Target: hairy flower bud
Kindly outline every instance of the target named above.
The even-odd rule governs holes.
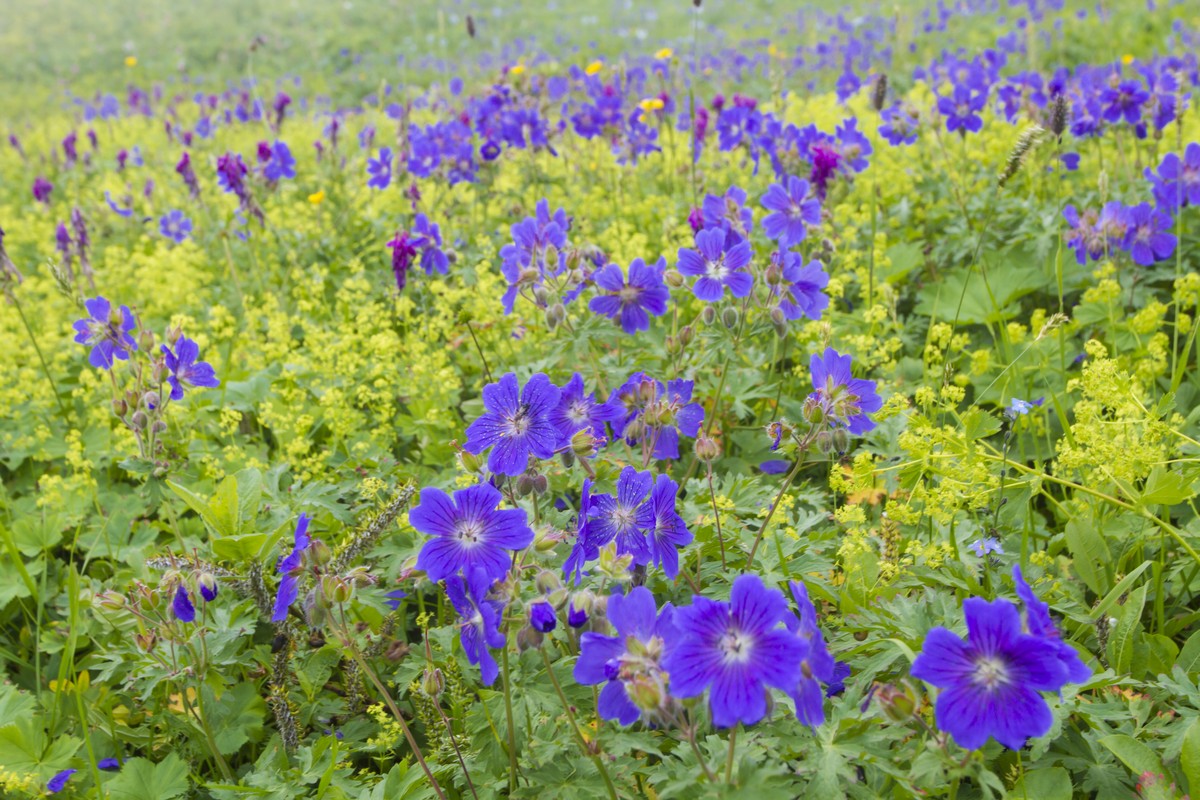
[[[765,271],[765,280],[770,285],[778,285],[782,279],[782,269],[773,259]]]
[[[716,309],[710,305],[706,305],[701,313],[701,321],[707,326],[711,326],[716,321]]]
[[[103,591],[95,596],[94,603],[102,608],[110,610],[119,610],[125,607],[127,601],[124,595],[113,591]]]
[[[905,722],[913,716],[917,706],[917,699],[911,687],[907,685],[901,686],[886,684],[877,689],[875,696],[881,708],[889,719],[895,722]]]
[[[524,652],[527,650],[540,648],[544,639],[543,633],[535,629],[529,625],[525,625],[518,633],[516,639],[519,652]]]
[[[122,398],[117,397],[112,402],[113,413],[119,418],[123,418],[128,411],[128,403]]]
[[[465,471],[471,473],[477,473],[482,469],[484,462],[482,458],[478,455],[463,450],[459,452],[459,459],[462,466]]]
[[[534,489],[534,485],[533,476],[527,473],[523,473],[517,477],[515,484],[515,491],[518,497],[525,497],[532,493]]]
[[[549,328],[553,330],[565,320],[565,308],[562,303],[557,303],[546,310],[546,321]]]
[[[776,333],[781,338],[787,335],[788,328],[786,318],[781,308],[775,307],[770,312],[769,317]]]
[[[314,538],[305,552],[305,555],[314,566],[322,567],[328,564],[331,558],[331,552],[329,547],[324,541]]]
[[[740,314],[736,308],[729,306],[724,309],[721,313],[721,320],[723,325],[728,329],[732,329],[737,326],[740,318]]]
[[[571,452],[582,458],[587,458],[593,456],[596,450],[596,443],[595,438],[591,431],[585,428],[575,433],[571,439]]]
[[[696,439],[694,445],[694,451],[697,458],[702,461],[709,462],[719,457],[720,453],[720,448],[716,442],[707,436],[703,435]]]
[[[146,426],[149,420],[148,416],[143,411],[139,410],[132,415],[129,421],[129,425],[133,430],[138,431],[143,430]]]
[[[678,337],[680,344],[684,347],[690,344],[694,338],[695,334],[694,328],[691,325],[687,325],[679,330]]]
[[[667,285],[672,288],[680,288],[684,283],[684,276],[675,269],[670,269],[665,272],[664,276],[664,280]]]
[[[549,487],[547,477],[541,473],[533,477],[532,482],[532,490],[535,495],[542,496],[547,493]]]
[[[148,353],[154,351],[155,338],[153,332],[147,329],[143,329],[139,334],[138,339],[138,345],[141,350]]]
[[[421,683],[421,688],[423,693],[432,698],[436,699],[440,697],[444,691],[445,687],[445,681],[440,669],[436,667],[426,667],[423,673]]]

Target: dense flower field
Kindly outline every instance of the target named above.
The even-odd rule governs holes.
[[[394,7],[315,4],[265,31],[215,13],[211,32],[183,33],[192,10],[110,13],[129,41],[47,51],[41,64],[59,80],[40,83],[9,60],[0,75],[15,110],[0,125],[0,621],[0,787],[5,795],[126,798],[867,797],[1179,798],[1200,792],[1200,390],[1196,338],[1200,298],[1200,19],[1188,2],[997,0],[793,9],[698,1],[617,9],[412,5],[400,58],[383,25]],[[28,7],[0,41],[19,56],[37,36],[73,44],[82,18]],[[172,66],[171,35],[189,36],[191,59]]]

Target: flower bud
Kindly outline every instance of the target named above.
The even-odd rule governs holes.
[[[1054,98],[1051,105],[1049,117],[1047,121],[1047,127],[1054,136],[1061,137],[1066,130],[1069,117],[1070,105],[1065,95],[1060,94]]]
[[[571,439],[571,452],[582,458],[587,458],[593,456],[596,450],[595,438],[591,431],[585,428],[575,433]]]
[[[648,676],[638,675],[629,681],[625,682],[625,690],[631,702],[640,710],[644,712],[651,712],[657,710],[665,698],[662,682]]]
[[[680,345],[676,337],[672,335],[668,335],[665,340],[665,349],[668,354],[674,355],[680,352]]]
[[[139,633],[135,635],[135,642],[144,652],[151,652],[157,644],[157,638],[155,634],[151,632]]]
[[[139,410],[133,414],[129,421],[129,425],[133,430],[138,431],[144,429],[149,420],[147,416],[143,411]]]
[[[139,349],[143,352],[153,352],[154,348],[155,338],[153,332],[147,329],[143,329],[139,335],[137,341]]]
[[[160,419],[153,422],[151,429],[153,433],[158,434],[165,432],[167,430],[168,426],[166,422]]]
[[[102,608],[110,610],[119,610],[125,607],[127,601],[125,595],[107,590],[96,595],[94,599],[94,603]]]
[[[177,325],[171,325],[166,329],[165,334],[166,341],[174,345],[177,340],[181,337],[183,333],[181,327]]]
[[[553,245],[548,245],[545,251],[544,262],[546,266],[551,273],[557,272],[557,268],[559,263],[559,250]]]
[[[152,383],[157,385],[165,382],[170,373],[165,363],[160,360],[153,364],[151,372]]]
[[[875,694],[877,700],[885,715],[894,722],[905,722],[913,716],[917,706],[917,699],[911,687],[907,685],[900,687],[888,684],[880,687]]]
[[[128,403],[122,398],[117,397],[112,402],[113,413],[119,418],[123,418],[128,411]]]
[[[776,261],[772,260],[772,261],[765,271],[765,279],[768,284],[773,286],[779,284],[782,280],[782,270]]]
[[[824,411],[818,399],[811,394],[804,402],[803,407],[803,415],[806,421],[815,426],[823,423],[825,419]]]
[[[787,335],[788,328],[786,318],[781,308],[776,307],[771,310],[769,317],[776,333],[781,338]]]
[[[678,337],[680,344],[684,347],[690,344],[694,337],[695,333],[694,329],[691,325],[687,325],[679,330]]]
[[[343,579],[349,583],[355,588],[366,588],[373,585],[377,582],[377,578],[370,573],[369,569],[365,566],[360,565],[353,568],[346,572]]]
[[[518,497],[525,497],[532,493],[533,489],[533,477],[527,473],[523,473],[517,477],[515,484],[515,491]]]
[[[547,325],[552,331],[554,329],[565,320],[565,308],[561,302],[554,305],[547,309],[545,317]]]
[[[533,628],[542,633],[547,633],[551,631],[556,627],[557,621],[557,616],[552,605],[545,601],[537,601],[529,606],[529,616],[530,624]]]
[[[816,444],[819,451],[826,455],[832,454],[834,450],[834,442],[832,434],[829,430],[821,430],[816,437]]]
[[[640,439],[645,429],[645,425],[640,417],[629,422],[626,426],[624,432],[624,439],[635,442]]]
[[[833,431],[832,438],[834,451],[839,454],[845,453],[849,445],[849,433],[843,428],[838,428]]]
[[[305,552],[306,556],[314,566],[322,567],[329,563],[331,556],[331,552],[329,547],[324,541],[314,538]]]
[[[560,533],[550,528],[539,527],[535,533],[534,547],[539,552],[551,552],[561,539]]]
[[[534,288],[533,293],[534,299],[539,307],[543,307],[546,306],[549,295],[548,290],[543,286],[539,285]]]
[[[563,585],[556,573],[548,570],[541,570],[535,578],[535,586],[540,594],[545,594],[558,589]]]
[[[479,455],[471,453],[465,450],[459,452],[460,462],[464,470],[469,473],[478,473],[483,467],[484,461]]]
[[[435,667],[428,667],[424,670],[421,682],[421,686],[423,693],[430,697],[435,699],[439,698],[444,691],[445,687],[445,681],[440,669]]]
[[[709,462],[719,457],[721,451],[719,446],[713,439],[703,435],[694,442],[694,451],[697,458],[702,461]]]
[[[728,329],[732,329],[737,326],[740,316],[736,308],[729,306],[722,310],[721,315],[722,324]]]
[[[574,466],[576,457],[570,448],[559,453],[560,460],[564,467],[568,469]]]
[[[327,575],[322,578],[321,584],[322,592],[328,600],[334,603],[344,603],[349,601],[352,595],[353,587],[339,576]]]
[[[549,487],[547,477],[541,473],[533,477],[532,482],[532,491],[537,496],[544,496],[547,492]]]
[[[710,326],[714,324],[716,317],[716,311],[714,307],[710,305],[706,305],[701,313],[701,320],[706,326]]]
[[[567,617],[568,625],[573,628],[579,628],[586,624],[588,620],[588,615],[587,611],[581,608],[577,608],[573,600],[568,605],[568,613]]]
[[[201,595],[206,602],[210,602],[214,600],[218,593],[219,585],[215,576],[207,572],[201,572],[197,578],[197,584]]]
[[[518,633],[516,639],[519,652],[524,652],[527,650],[540,648],[544,639],[544,635],[529,625],[525,625]]]
[[[537,279],[540,273],[536,267],[529,266],[522,269],[519,274],[518,279],[518,283],[530,283]]]
[[[680,288],[684,283],[684,276],[675,269],[670,269],[665,272],[664,276],[664,280],[667,285],[672,288]]]

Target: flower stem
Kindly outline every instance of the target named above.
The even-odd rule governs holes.
[[[619,800],[613,783],[599,754],[591,752],[579,729],[576,719],[568,701],[553,671],[551,662],[545,647],[539,649],[546,667],[547,674],[562,704],[565,713],[570,723],[577,742],[583,754],[591,757],[598,769],[605,783],[609,797],[613,800]]]
[[[737,734],[740,724],[732,729],[729,739],[725,770],[725,782],[732,786],[732,776]]]
[[[406,721],[392,699],[390,694],[347,635],[346,642],[351,654],[361,669],[380,693],[385,703],[399,724],[410,747],[415,757],[439,798],[443,800],[448,800],[439,783],[426,762],[422,752]]]
[[[710,498],[713,510],[717,536],[720,548],[722,571],[724,572],[727,568],[726,555],[721,526],[719,513],[716,502],[713,484],[713,477],[711,461],[706,462],[707,470],[707,481],[710,492]]]
[[[786,478],[775,498],[762,525],[757,533],[742,573],[748,572],[752,566],[758,548],[783,496],[791,485],[805,462],[803,456],[815,434],[809,434],[798,448],[798,456],[796,464]]]
[[[512,705],[508,646],[506,642],[502,650],[503,687],[507,728],[507,739],[510,768],[508,783],[510,797],[514,791],[516,779],[518,772],[517,753]]]
[[[39,359],[44,374],[52,389],[57,404],[61,413],[66,417],[66,409],[62,402],[57,386],[51,375],[43,353],[33,333],[19,300],[14,293],[9,293],[9,297],[17,310],[30,340]]]

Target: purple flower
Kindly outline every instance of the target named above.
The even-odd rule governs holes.
[[[417,568],[425,571],[431,581],[441,580],[461,571],[465,576],[480,568],[488,578],[499,579],[506,575],[511,564],[511,551],[520,551],[532,543],[534,535],[527,523],[526,512],[522,509],[498,509],[502,493],[488,482],[454,492],[453,500],[442,490],[431,487],[422,489],[419,504],[410,511],[409,521],[416,530],[434,538],[424,544],[418,556]]]
[[[640,586],[631,590],[628,595],[613,594],[608,600],[606,616],[618,635],[609,636],[587,631],[580,637],[580,654],[574,668],[574,680],[581,685],[605,684],[599,695],[597,710],[602,719],[616,720],[622,725],[632,724],[644,713],[651,714],[666,698],[667,676],[661,666],[665,639],[671,626],[673,607],[668,603],[658,612],[652,592],[647,588]]]
[[[102,296],[84,301],[89,317],[74,322],[73,328],[77,332],[74,341],[81,344],[92,345],[88,361],[94,368],[111,369],[115,360],[127,360],[131,351],[137,350],[137,343],[130,334],[136,324],[130,309],[123,305],[114,310],[109,301]]]
[[[543,199],[537,203],[535,217],[528,217],[510,227],[514,242],[503,247],[500,252],[502,260],[501,271],[510,285],[501,299],[506,313],[510,314],[521,287],[530,283],[525,271],[531,269],[536,273],[532,280],[535,284],[544,281],[546,269],[546,255],[551,246],[561,253],[568,245],[567,234],[570,224],[565,211],[560,208],[551,215],[547,200]],[[559,259],[558,271],[565,269],[565,259]]]
[[[982,559],[990,555],[1002,555],[1003,551],[999,539],[992,537],[983,537],[972,542],[970,546],[977,557]]]
[[[1132,125],[1137,124],[1141,118],[1141,107],[1149,99],[1150,95],[1143,87],[1139,80],[1122,81],[1116,85],[1111,85],[1100,93],[1099,100],[1103,107],[1102,115],[1106,121],[1114,123],[1123,120]]]
[[[609,398],[609,404],[617,411],[617,418],[613,421],[614,431],[631,446],[644,441],[651,449],[650,456],[659,459],[679,459],[679,436],[696,437],[704,417],[703,407],[690,401],[695,383],[682,379],[670,381],[665,385],[649,378],[642,373],[635,373]],[[654,423],[632,426],[634,419],[646,416],[646,412],[652,409]]]
[[[281,557],[277,565],[277,572],[283,576],[277,594],[272,617],[272,622],[281,623],[287,619],[289,606],[297,599],[299,590],[298,581],[303,569],[303,558],[312,541],[308,531],[309,517],[302,512],[298,517],[294,535],[294,543],[292,551],[287,555]]]
[[[919,124],[919,118],[915,110],[906,104],[901,103],[882,110],[881,117],[884,122],[879,128],[878,133],[893,146],[914,144],[917,139]]]
[[[46,786],[46,791],[51,794],[57,793],[62,790],[70,779],[78,770],[72,768],[61,771],[54,775],[48,782]]]
[[[173,600],[172,609],[175,617],[180,621],[189,623],[194,621],[196,612],[187,589],[181,582],[177,587]]]
[[[951,734],[960,747],[970,750],[981,748],[991,737],[1012,750],[1023,747],[1028,738],[1042,736],[1051,729],[1053,717],[1040,691],[1058,691],[1069,678],[1053,641],[1023,633],[1016,605],[1003,598],[989,603],[981,598],[969,598],[962,604],[969,634],[966,641],[942,626],[930,630],[910,674],[942,689],[936,703],[935,716],[938,726]]]
[[[606,438],[605,423],[616,419],[622,416],[621,410],[607,403],[598,403],[594,392],[585,395],[583,377],[578,373],[574,373],[572,377],[561,389],[560,402],[550,414],[550,421],[558,430],[562,440],[568,440],[580,430],[588,430],[594,438],[602,440]]]
[[[1016,588],[1016,594],[1025,607],[1026,627],[1030,635],[1047,641],[1055,647],[1059,659],[1066,671],[1066,682],[1079,684],[1085,682],[1092,676],[1092,671],[1080,658],[1076,650],[1061,638],[1060,634],[1049,612],[1049,605],[1038,598],[1023,577],[1019,565],[1014,565],[1012,573]]]
[[[809,362],[814,390],[805,403],[820,410],[823,421],[835,427],[844,427],[852,434],[864,434],[876,426],[867,415],[882,409],[882,400],[876,392],[876,382],[853,378],[851,371],[852,356],[839,354],[832,348],[827,348],[823,354],[814,354]]]
[[[547,633],[553,630],[557,624],[557,616],[553,606],[547,600],[537,600],[529,606],[529,622],[532,628],[542,633]]]
[[[106,202],[110,209],[119,216],[129,219],[133,214],[133,207],[121,207],[113,198],[110,191],[106,190],[105,195]],[[126,197],[127,202],[130,198]]]
[[[263,167],[263,176],[269,181],[274,182],[284,179],[294,179],[296,175],[295,165],[296,161],[287,144],[280,140],[276,140],[270,148],[270,155]]]
[[[700,216],[702,224],[698,226],[693,223],[693,229],[697,231],[704,228],[720,228],[726,230],[732,230],[743,237],[748,236],[753,227],[751,210],[746,207],[747,193],[738,186],[731,186],[724,195],[707,194],[703,201]]]
[[[663,664],[670,677],[670,694],[680,698],[696,697],[709,688],[709,706],[713,724],[718,727],[730,727],[740,722],[748,725],[760,721],[767,713],[767,686],[790,692],[796,687],[798,668],[808,649],[802,639],[781,625],[791,616],[783,595],[778,589],[768,588],[756,575],[741,575],[734,581],[730,601],[716,601],[700,596],[695,597],[691,606],[677,609]]]
[[[697,298],[707,302],[720,301],[727,287],[737,298],[745,297],[751,292],[753,284],[752,276],[744,269],[752,260],[752,250],[749,241],[741,238],[734,233],[715,228],[699,231],[695,236],[696,249],[681,248],[678,252],[678,270],[685,275],[698,277],[693,289]]]
[[[467,441],[463,448],[477,455],[490,447],[487,466],[493,474],[516,476],[525,471],[530,456],[540,459],[552,458],[559,442],[559,433],[550,419],[550,413],[560,402],[561,392],[543,373],[534,374],[521,390],[515,373],[508,373],[497,382],[483,387],[483,401],[486,413],[467,427]]]
[[[377,158],[369,158],[367,164],[367,170],[369,177],[367,183],[368,187],[381,190],[385,189],[389,186],[392,179],[392,170],[393,154],[391,148],[384,147],[379,150]]]
[[[184,395],[184,385],[195,388],[200,387],[212,388],[220,385],[212,366],[206,362],[196,362],[199,355],[199,348],[196,342],[183,335],[176,340],[174,351],[164,343],[161,347],[166,366],[171,371],[167,379],[171,387],[170,399],[176,401],[181,400]]]
[[[816,610],[808,596],[806,586],[801,582],[792,580],[788,586],[799,611],[798,617],[789,622],[789,628],[807,643],[807,653],[800,663],[800,674],[797,686],[790,693],[795,705],[797,717],[801,722],[815,728],[824,722],[824,711],[823,702],[825,695],[820,683],[831,684],[835,678],[835,662],[826,647],[823,635],[819,627]]]
[[[778,264],[782,261],[781,282],[772,287],[772,293],[779,298],[779,307],[788,321],[803,318],[819,320],[830,301],[828,296],[822,291],[828,284],[829,278],[820,261],[815,260],[806,265],[800,254],[792,252],[776,252],[771,259]]]
[[[693,542],[693,536],[682,517],[676,511],[676,502],[678,486],[668,475],[660,474],[655,480],[648,505],[652,513],[646,535],[647,544],[654,565],[660,565],[668,579],[673,580],[677,577],[679,569],[679,549]]]
[[[833,697],[845,691],[845,681],[851,674],[851,667],[845,662],[836,660],[831,681],[827,685],[825,692],[825,697]]]
[[[191,163],[189,155],[185,150],[176,166],[175,171],[180,175],[193,198],[198,198],[200,195],[200,190],[197,178]]]
[[[819,201],[809,196],[809,182],[794,176],[786,178],[786,188],[779,184],[772,184],[762,198],[762,205],[772,212],[762,219],[763,230],[768,237],[779,242],[780,248],[786,250],[804,241],[808,226],[818,226],[821,219],[821,207]]]
[[[631,334],[649,329],[649,315],[660,316],[666,312],[669,292],[663,282],[662,276],[665,261],[661,260],[657,266],[648,266],[640,257],[630,263],[627,282],[624,278],[621,268],[615,264],[609,264],[593,273],[593,279],[599,288],[607,290],[606,294],[593,298],[588,305],[590,310],[614,320],[618,318],[625,333]]]
[[[1028,401],[1014,397],[1010,402],[1009,406],[1004,410],[1004,415],[1012,419],[1028,414],[1033,408],[1042,406],[1045,398],[1039,398],[1033,401]]]
[[[193,227],[193,223],[181,210],[175,209],[162,216],[159,222],[161,235],[177,243],[181,243],[190,237]]]
[[[1147,203],[1142,203],[1127,209],[1127,222],[1128,226],[1124,246],[1129,250],[1131,258],[1136,265],[1147,266],[1168,258],[1174,253],[1177,243],[1177,237],[1170,232],[1173,223],[1169,215]]]
[[[503,603],[488,596],[493,582],[482,569],[476,569],[467,575],[465,580],[457,575],[452,575],[445,580],[446,592],[459,617],[460,641],[470,663],[480,667],[482,683],[489,686],[494,682],[499,673],[498,665],[488,649],[505,647],[505,635],[498,629],[503,615]]]
[[[1146,167],[1145,176],[1150,182],[1159,209],[1165,212],[1173,213],[1183,206],[1192,205],[1200,205],[1200,144],[1193,142],[1188,145],[1181,160],[1177,153],[1168,153],[1159,165],[1156,174]]]
[[[573,575],[576,586],[580,583],[586,562],[597,558],[599,554],[599,546],[591,530],[590,522],[592,503],[590,491],[592,482],[590,478],[585,478],[582,487],[576,527],[576,541],[563,564],[564,576],[568,578]]]
[[[412,237],[405,231],[398,231],[393,239],[386,243],[386,247],[392,250],[391,259],[394,276],[398,290],[404,290],[407,280],[407,272],[418,252],[418,238]]]
[[[53,189],[53,185],[44,177],[38,176],[34,181],[32,185],[32,193],[36,202],[40,202],[48,205],[50,195]]]
[[[115,758],[110,757],[101,759],[97,762],[98,769],[105,771],[118,771],[120,768],[120,762]]]
[[[417,213],[414,219],[413,232],[414,236],[413,245],[421,251],[421,265],[427,275],[436,271],[442,274],[447,274],[449,266],[449,260],[442,248],[443,242],[439,227],[436,223],[432,223],[423,213]]]
[[[591,499],[591,518],[589,524],[589,535],[599,548],[615,540],[618,553],[632,555],[635,564],[647,564],[652,560],[652,555],[645,532],[654,526],[654,510],[645,500],[652,487],[654,479],[649,472],[640,472],[631,466],[626,466],[618,476],[616,496],[605,494],[593,495]]]
[[[984,108],[987,98],[986,92],[974,92],[965,85],[955,85],[952,97],[940,96],[937,105],[939,112],[946,117],[947,131],[952,132],[959,130],[966,132],[979,132],[982,128],[982,120],[978,113]]]

